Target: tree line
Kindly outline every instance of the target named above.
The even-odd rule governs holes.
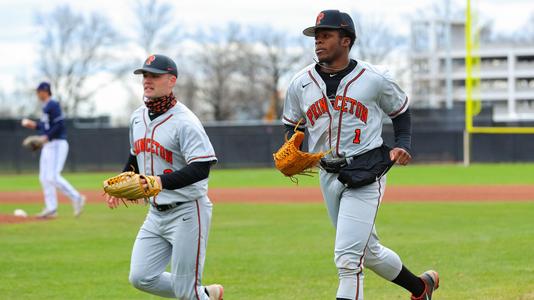
[[[115,28],[108,15],[98,12],[83,14],[66,5],[59,6],[47,13],[38,15],[36,22],[43,32],[38,40],[37,80],[45,79],[51,82],[55,96],[61,103],[68,117],[91,116],[95,110],[95,94],[108,86],[119,84],[127,93],[126,99],[109,99],[109,101],[121,101],[125,103],[124,117],[141,104],[139,83],[132,82],[131,71],[139,66],[147,56],[154,53],[167,54],[178,63],[179,79],[175,92],[181,100],[204,120],[239,120],[278,119],[283,105],[283,91],[281,86],[299,69],[313,62],[313,39],[306,39],[299,32],[289,33],[267,26],[245,26],[232,22],[225,26],[187,32],[179,24],[179,16],[171,2],[160,0],[138,0],[130,7],[135,17],[129,36]],[[355,57],[375,63],[382,63],[394,50],[407,46],[407,38],[398,34],[381,19],[368,17],[353,10],[352,15],[357,27],[358,39],[352,53]],[[36,110],[34,91],[35,79],[30,79],[18,80],[19,85],[13,95],[0,94],[0,106],[4,107],[0,113],[0,117],[16,117]],[[525,31],[521,38],[526,39]]]

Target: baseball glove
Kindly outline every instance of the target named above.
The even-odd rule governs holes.
[[[295,175],[309,175],[312,173],[311,169],[317,165],[321,158],[329,152],[310,153],[299,150],[305,136],[304,133],[295,129],[295,132],[292,137],[288,140],[286,135],[285,139],[286,141],[277,152],[273,154],[275,165],[278,170],[286,176],[290,177],[293,181]]]
[[[104,180],[103,185],[104,192],[111,196],[123,199],[132,200],[143,199],[147,200],[148,197],[156,196],[161,191],[161,187],[154,176],[147,176],[130,171],[128,172],[124,172],[116,176]],[[148,187],[145,189],[140,179],[145,179],[147,183]]]
[[[37,135],[32,135],[27,137],[23,140],[22,145],[23,147],[32,151],[36,151],[41,149],[45,143],[45,141],[41,136]]]

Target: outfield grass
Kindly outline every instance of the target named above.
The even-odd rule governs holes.
[[[441,286],[433,299],[534,299],[534,202],[468,203],[389,203],[382,205],[377,221],[378,230],[384,244],[398,252],[407,266],[417,273],[433,267],[441,273]],[[333,262],[333,243],[335,234],[322,204],[216,204],[208,248],[204,283],[220,282],[226,286],[225,300],[256,299],[282,300],[303,299],[334,299],[338,278]],[[110,210],[99,204],[89,204],[81,219],[73,219],[70,205],[60,205],[60,217],[54,221],[0,225],[0,299],[158,299],[133,289],[127,281],[131,248],[136,234],[146,214],[146,207],[140,206]],[[491,165],[477,164],[467,168],[457,165],[417,165],[393,168],[387,182],[394,185],[511,184],[534,184],[534,164],[505,164]],[[210,177],[210,187],[266,187],[293,186],[291,182],[273,169],[214,170]],[[366,299],[409,299],[406,292],[369,271],[366,275],[365,289]],[[28,191],[41,189],[36,174],[0,175],[0,191]],[[114,173],[72,173],[65,176],[79,189],[100,189],[100,182]],[[0,204],[0,213],[12,213],[15,208],[23,208],[32,215],[42,208],[42,203],[30,204]],[[318,186],[318,178],[301,177],[300,186]]]
[[[534,239],[534,202],[522,203],[385,203],[382,207],[376,223],[384,244],[396,250],[409,268],[418,273],[433,267],[441,273],[441,286],[434,299],[534,299]],[[295,299],[333,299],[337,285],[337,277],[332,256],[334,230],[329,223],[325,209],[322,204],[286,204],[280,205],[262,204],[220,204],[215,206],[205,271],[205,283],[220,282],[226,286],[225,300],[248,299],[290,300]],[[135,235],[144,218],[147,209],[141,206],[109,210],[102,205],[90,204],[81,219],[73,219],[70,206],[61,205],[59,218],[53,221],[6,225],[0,225],[0,268],[2,275],[0,282],[0,299],[157,299],[132,288],[127,281],[130,253]],[[365,285],[366,299],[409,299],[405,291],[367,271]],[[42,205],[0,205],[0,213],[10,213],[18,206],[32,213],[37,212]]]
[[[403,167],[398,166],[393,168],[388,175],[388,185],[462,185],[485,184],[534,184],[534,164],[475,164],[468,167],[460,165],[414,165]],[[294,186],[292,182],[274,169],[244,169],[222,170],[214,169],[210,176],[210,187],[265,187]],[[0,192],[7,191],[39,190],[40,188],[37,174],[25,174],[23,175],[0,175]],[[106,178],[115,175],[115,173],[65,173],[64,176],[76,187],[80,189],[101,189],[101,182]],[[299,186],[318,186],[318,177],[299,176]]]

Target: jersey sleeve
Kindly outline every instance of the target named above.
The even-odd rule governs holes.
[[[205,131],[200,122],[187,122],[178,132],[178,138],[180,145],[181,152],[185,158],[187,165],[193,162],[212,161],[216,161],[217,159],[212,145]]]
[[[390,118],[394,118],[399,115],[405,112],[408,107],[409,103],[408,98],[404,91],[400,88],[388,71],[383,74],[381,89],[379,93],[378,105]]]
[[[48,113],[49,115],[49,121],[50,127],[47,131],[46,134],[49,140],[59,137],[62,131],[64,131],[64,117],[61,110],[59,103],[55,102],[50,102]]]
[[[289,86],[286,93],[283,110],[282,122],[287,125],[295,127],[300,121],[299,128],[303,128],[306,123],[306,119],[305,119],[300,106],[299,96],[297,90],[298,86],[294,79]]]
[[[133,115],[130,119],[129,126],[129,138],[130,148],[129,153],[134,156],[136,155],[134,145],[133,128],[134,117]]]

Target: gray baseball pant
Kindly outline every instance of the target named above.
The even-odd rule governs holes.
[[[386,176],[382,177],[379,181],[366,186],[355,189],[346,188],[337,178],[338,174],[325,172],[321,169],[320,174],[321,188],[330,218],[336,230],[334,261],[338,270],[339,282],[337,297],[349,299],[363,299],[363,270],[365,266],[390,282],[401,272],[402,264],[401,259],[396,253],[380,244],[375,227],[375,220],[381,200],[385,190]]]
[[[185,202],[178,207],[161,212],[151,207],[144,223],[139,231],[133,247],[131,261],[129,280],[133,286],[143,291],[163,297],[187,300],[191,299],[202,300],[209,300],[201,283],[202,275],[206,253],[206,249],[212,212],[212,204],[206,196],[195,201]],[[167,265],[171,262],[170,272],[165,272]]]

